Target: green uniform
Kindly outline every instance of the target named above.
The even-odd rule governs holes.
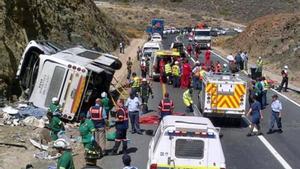
[[[57,169],[75,169],[74,165],[71,151],[66,151],[59,157],[57,165]]]
[[[57,134],[62,130],[64,130],[62,121],[60,119],[58,116],[53,116],[50,122],[49,126],[51,130],[51,133],[50,134],[53,142],[54,141],[58,139],[58,138]]]
[[[100,99],[102,100],[102,105],[104,108],[107,114],[109,113],[109,107],[110,109],[109,104],[109,100],[106,96],[105,98]],[[107,117],[108,117],[108,116],[107,115]]]
[[[48,112],[54,113],[52,112],[60,111],[61,107],[59,104],[57,104],[51,103],[48,109]]]
[[[82,137],[82,143],[84,144],[84,148],[87,150],[91,150],[89,149],[93,148],[92,139],[93,134],[92,136],[92,134],[95,130],[94,124],[92,120],[88,119],[85,120],[85,121],[81,123],[79,128],[80,134]]]

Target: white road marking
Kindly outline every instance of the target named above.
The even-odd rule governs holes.
[[[259,135],[261,136],[258,136],[259,139],[266,147],[271,153],[279,162],[284,168],[285,169],[292,169],[292,168],[283,158],[275,149],[265,138],[266,137]],[[228,62],[228,60],[227,60],[218,54],[212,51],[211,52],[226,62]],[[251,124],[250,120],[245,116],[242,117],[244,118],[249,122],[247,123]],[[284,95],[282,96],[294,103],[294,101],[293,101]],[[255,127],[253,131],[256,132],[258,131]],[[191,56],[191,60],[192,59],[194,63],[195,61]],[[279,92],[275,91],[276,92],[280,94],[281,95]],[[296,102],[295,104],[299,106]],[[251,127],[249,124],[249,128]]]

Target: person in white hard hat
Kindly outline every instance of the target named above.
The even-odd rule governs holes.
[[[281,71],[282,79],[281,83],[278,90],[280,93],[284,85],[284,90],[282,91],[287,92],[288,84],[288,67],[289,66],[285,65],[283,70]]]
[[[110,101],[108,97],[107,98],[107,93],[106,92],[102,92],[101,95],[101,103],[106,112],[107,116],[107,122],[109,120],[109,116],[110,108],[109,103]]]
[[[57,97],[53,97],[52,100],[51,104],[49,105],[48,112],[49,113],[52,115],[53,113],[57,111],[61,112],[61,106],[59,104],[59,99]]]
[[[262,57],[259,57],[256,63],[257,68],[256,71],[258,77],[262,77],[263,66],[263,62]]]
[[[179,62],[177,61],[175,61],[175,63],[172,67],[172,75],[173,87],[176,88],[180,86],[180,71]]]
[[[58,150],[58,151],[61,155],[58,159],[57,165],[57,169],[75,169],[75,168],[74,164],[71,150],[70,143],[65,140],[66,139],[61,138],[59,139],[58,139],[54,142],[53,147]]]
[[[145,113],[149,112],[148,111],[148,105],[147,107],[148,100],[151,94],[152,99],[154,97],[152,89],[146,78],[143,78],[142,81],[140,88],[140,94],[142,101],[143,106],[143,110],[141,110]]]
[[[142,57],[142,59],[140,63],[140,66],[142,77],[145,78],[147,74],[147,65],[145,57]]]

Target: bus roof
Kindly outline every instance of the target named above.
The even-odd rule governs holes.
[[[158,56],[158,55],[161,56],[170,56],[179,57],[180,55],[180,53],[175,51],[169,50],[158,50],[158,52],[157,50],[155,54]]]

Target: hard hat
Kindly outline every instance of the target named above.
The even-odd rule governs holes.
[[[102,92],[101,95],[102,99],[103,98],[107,97],[107,93],[106,92]]]
[[[52,100],[52,102],[57,102],[58,100],[58,98],[57,97],[53,97]]]
[[[198,60],[194,63],[196,64],[200,64],[200,62]]]
[[[228,67],[227,66],[226,62],[225,64],[223,64],[224,67]]]
[[[175,61],[175,64],[179,64],[179,62],[177,61]]]
[[[147,80],[148,79],[144,78],[143,77],[142,82],[147,82]]]
[[[259,59],[262,59],[262,57],[259,57]]]
[[[142,60],[145,60],[145,57],[142,57]]]
[[[70,149],[70,143],[65,140],[66,139],[60,138],[58,139],[54,142],[53,147],[58,148],[66,149]]]
[[[288,66],[286,65],[285,64],[284,69],[288,69]]]

